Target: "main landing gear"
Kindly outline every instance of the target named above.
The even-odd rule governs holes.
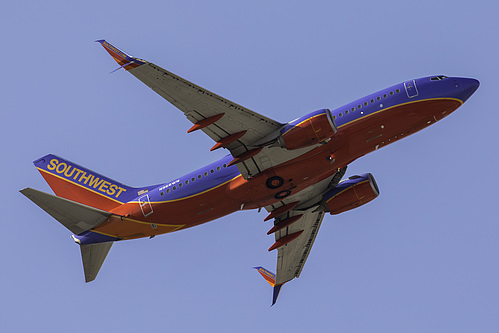
[[[275,176],[268,178],[266,182],[266,186],[271,189],[276,189],[283,185],[284,182],[282,178],[278,176]]]
[[[266,186],[270,189],[276,189],[280,187],[284,184],[284,180],[281,177],[277,176],[273,176],[269,178],[268,178],[266,182]],[[288,188],[288,190],[283,190],[279,192],[274,195],[274,198],[279,200],[283,199],[291,194],[291,192]]]

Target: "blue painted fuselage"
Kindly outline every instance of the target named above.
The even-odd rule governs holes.
[[[284,179],[289,179],[290,194],[295,194],[320,181],[332,176],[340,168],[347,165],[358,158],[416,132],[444,118],[464,103],[478,87],[478,81],[473,79],[436,76],[407,81],[369,95],[331,111],[332,116],[338,130],[327,143],[314,146],[310,151],[293,160],[265,171],[253,178],[245,180],[235,165],[227,166],[233,158],[230,154],[220,160],[172,181],[148,188],[148,203],[143,203],[139,197],[119,207],[113,213],[122,214],[126,212],[131,222],[153,225],[156,229],[141,227],[132,228],[125,234],[112,232],[113,226],[99,227],[81,237],[81,242],[88,243],[144,237],[186,228],[201,224],[242,209],[264,207],[280,200],[268,188],[262,189],[269,175],[278,175]],[[148,204],[155,214],[145,217],[144,208]],[[112,238],[102,239],[102,235],[120,235]],[[138,202],[142,210],[131,208]],[[292,128],[295,124],[291,121],[287,126]],[[314,113],[307,115],[312,117]]]

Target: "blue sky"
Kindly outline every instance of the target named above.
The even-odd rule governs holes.
[[[347,1],[142,1],[39,2],[30,0],[7,3],[0,14],[3,57],[0,135],[4,160],[1,165],[4,239],[0,243],[3,271],[0,280],[1,331],[146,331],[252,331],[423,332],[494,332],[499,328],[499,295],[497,186],[498,147],[496,129],[499,118],[496,107],[499,48],[497,41],[499,3],[488,1]],[[413,78],[437,74],[478,78],[482,83],[475,95],[450,117],[425,130],[353,163],[347,174],[373,172],[382,195],[367,206],[336,216],[326,217],[301,277],[283,287],[278,304],[271,308],[271,287],[250,267],[260,265],[274,269],[277,255],[266,251],[274,240],[266,234],[265,212],[240,212],[192,229],[150,239],[118,243],[112,249],[96,281],[85,285],[79,251],[66,230],[17,191],[27,186],[51,192],[31,162],[48,153],[56,154],[134,187],[166,182],[222,157],[225,151],[208,152],[213,143],[201,133],[185,134],[191,125],[178,110],[124,71],[108,74],[118,66],[95,40],[104,38],[136,57],[147,59],[231,100],[283,123],[325,106],[332,109],[380,89]]]

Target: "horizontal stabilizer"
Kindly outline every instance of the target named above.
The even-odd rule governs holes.
[[[26,188],[20,191],[20,192],[44,210],[68,229],[75,234],[78,234],[96,227],[108,219],[111,215],[111,213],[56,196],[29,188]]]
[[[85,282],[89,282],[93,281],[96,277],[105,259],[113,244],[113,242],[106,242],[108,243],[103,243],[83,245],[80,246],[82,259],[84,270],[85,278]]]

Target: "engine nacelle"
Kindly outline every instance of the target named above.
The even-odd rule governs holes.
[[[372,174],[369,173],[358,176],[353,176],[346,180],[340,183],[334,188],[325,194],[323,198],[323,204],[328,210],[330,214],[335,215],[361,206],[375,199],[379,194],[379,190]]]
[[[329,109],[322,109],[317,111],[310,113],[291,122],[281,130],[281,134],[278,139],[280,146],[289,150],[292,150],[307,147],[319,143],[332,137],[337,131],[336,124]]]

